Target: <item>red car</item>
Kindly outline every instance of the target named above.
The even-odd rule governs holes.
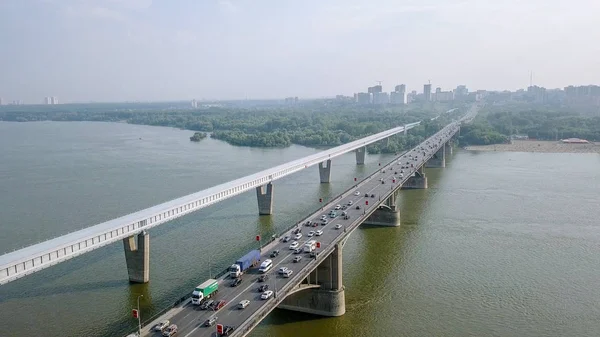
[[[212,310],[217,311],[220,309],[225,306],[226,302],[227,301],[221,300],[214,305],[214,309]]]

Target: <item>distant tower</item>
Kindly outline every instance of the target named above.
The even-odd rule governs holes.
[[[424,85],[424,100],[427,101],[431,101],[431,84],[429,83]]]
[[[51,104],[51,98],[49,97],[45,97],[45,104],[47,105]]]

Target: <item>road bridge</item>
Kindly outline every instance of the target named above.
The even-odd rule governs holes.
[[[216,336],[215,328],[202,326],[207,319],[215,317],[218,324],[236,327],[231,336],[246,336],[274,307],[325,316],[342,316],[345,312],[345,301],[342,274],[343,246],[350,234],[361,224],[380,226],[399,226],[401,217],[396,205],[396,194],[403,189],[427,189],[427,180],[424,167],[440,168],[445,167],[446,156],[451,153],[452,143],[460,128],[460,120],[450,124],[416,147],[398,157],[343,193],[319,210],[301,221],[297,228],[302,230],[302,238],[298,240],[300,248],[311,239],[320,243],[315,259],[304,253],[295,254],[283,235],[261,250],[261,262],[269,258],[273,260],[273,268],[267,272],[269,278],[263,283],[258,283],[259,271],[253,267],[242,276],[243,282],[234,288],[228,284],[233,280],[224,276],[219,279],[219,292],[214,299],[226,301],[226,305],[218,311],[202,310],[188,302],[168,312],[155,321],[168,319],[179,327],[179,336]],[[274,293],[272,298],[263,301],[257,287],[266,283]],[[327,212],[340,206],[349,218],[338,216],[331,218]],[[282,266],[294,270],[290,277],[284,277],[277,272]],[[244,309],[238,309],[237,304],[243,300],[249,300],[250,304]],[[143,331],[142,336],[151,336],[154,332],[150,331],[153,321]],[[322,235],[309,237],[309,231],[323,230]],[[276,257],[268,256],[273,249],[282,252]],[[292,262],[296,256],[301,256],[300,262]],[[326,224],[320,220],[323,216],[329,220]]]
[[[130,283],[144,283],[149,281],[150,238],[148,230],[177,218],[251,190],[256,190],[259,214],[264,215],[272,214],[274,198],[274,181],[317,164],[321,183],[328,183],[331,177],[332,159],[355,150],[357,166],[364,164],[367,145],[383,140],[397,134],[406,134],[408,130],[418,126],[421,121],[400,126],[333,148],[225,183],[93,226],[14,251],[0,256],[0,285],[4,284],[118,241],[123,242]],[[445,112],[450,113],[457,109],[453,109]]]

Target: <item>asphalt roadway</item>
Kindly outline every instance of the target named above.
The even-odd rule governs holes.
[[[242,276],[243,282],[236,287],[230,287],[232,279],[228,277],[219,279],[219,292],[210,299],[226,301],[226,305],[218,311],[202,310],[189,302],[182,308],[170,310],[158,320],[166,318],[178,326],[177,336],[183,337],[200,336],[217,337],[216,326],[205,327],[203,322],[216,315],[218,324],[237,327],[266,304],[275,299],[261,300],[258,287],[266,283],[271,291],[279,289],[294,278],[285,278],[277,274],[279,268],[285,266],[297,273],[305,267],[311,259],[308,253],[295,254],[289,247],[294,240],[292,233],[285,233],[277,240],[262,248],[261,261],[268,259],[273,260],[273,266],[269,272],[267,281],[263,283],[256,282],[259,276],[258,267],[252,268]],[[302,230],[302,238],[297,240],[301,249],[308,240],[316,240],[322,247],[316,251],[321,251],[339,237],[348,234],[345,227],[369,210],[379,205],[380,197],[409,178],[431,156],[433,151],[447,134],[452,132],[448,126],[413,149],[396,158],[388,164],[380,168],[378,173],[361,182],[357,186],[334,199],[324,206],[321,211],[312,214],[300,222],[299,226]],[[328,214],[338,204],[347,206],[346,211],[350,219],[345,221],[341,216],[342,209],[337,211],[338,217],[331,219]],[[152,322],[142,332],[142,336],[161,336],[160,332],[148,332],[156,322]],[[309,231],[323,230],[322,236],[307,237]],[[244,309],[238,309],[238,303],[243,300],[249,300],[250,304]],[[319,223],[318,227],[309,227],[304,225],[307,221]],[[270,253],[276,249],[281,253],[275,258],[269,257]],[[325,214],[329,223],[321,225],[320,217]],[[283,237],[289,235],[293,238],[288,242],[283,242]],[[297,256],[302,256],[301,260],[295,264],[292,260]],[[341,224],[343,228],[335,229],[336,224]],[[400,170],[405,172],[400,179]],[[205,280],[199,280],[199,284]]]

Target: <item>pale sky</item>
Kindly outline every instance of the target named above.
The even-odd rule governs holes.
[[[528,86],[530,70],[534,72],[534,83],[548,88],[563,87],[570,84],[598,84],[600,77],[600,0],[252,0],[0,0],[0,95],[6,102],[19,99],[29,103],[41,103],[45,96],[57,96],[61,102],[93,101],[279,98],[290,96],[313,98],[360,92],[382,80],[385,91],[391,91],[396,84],[405,83],[408,89],[421,91],[427,81],[446,90],[465,84],[471,89],[516,89]]]

